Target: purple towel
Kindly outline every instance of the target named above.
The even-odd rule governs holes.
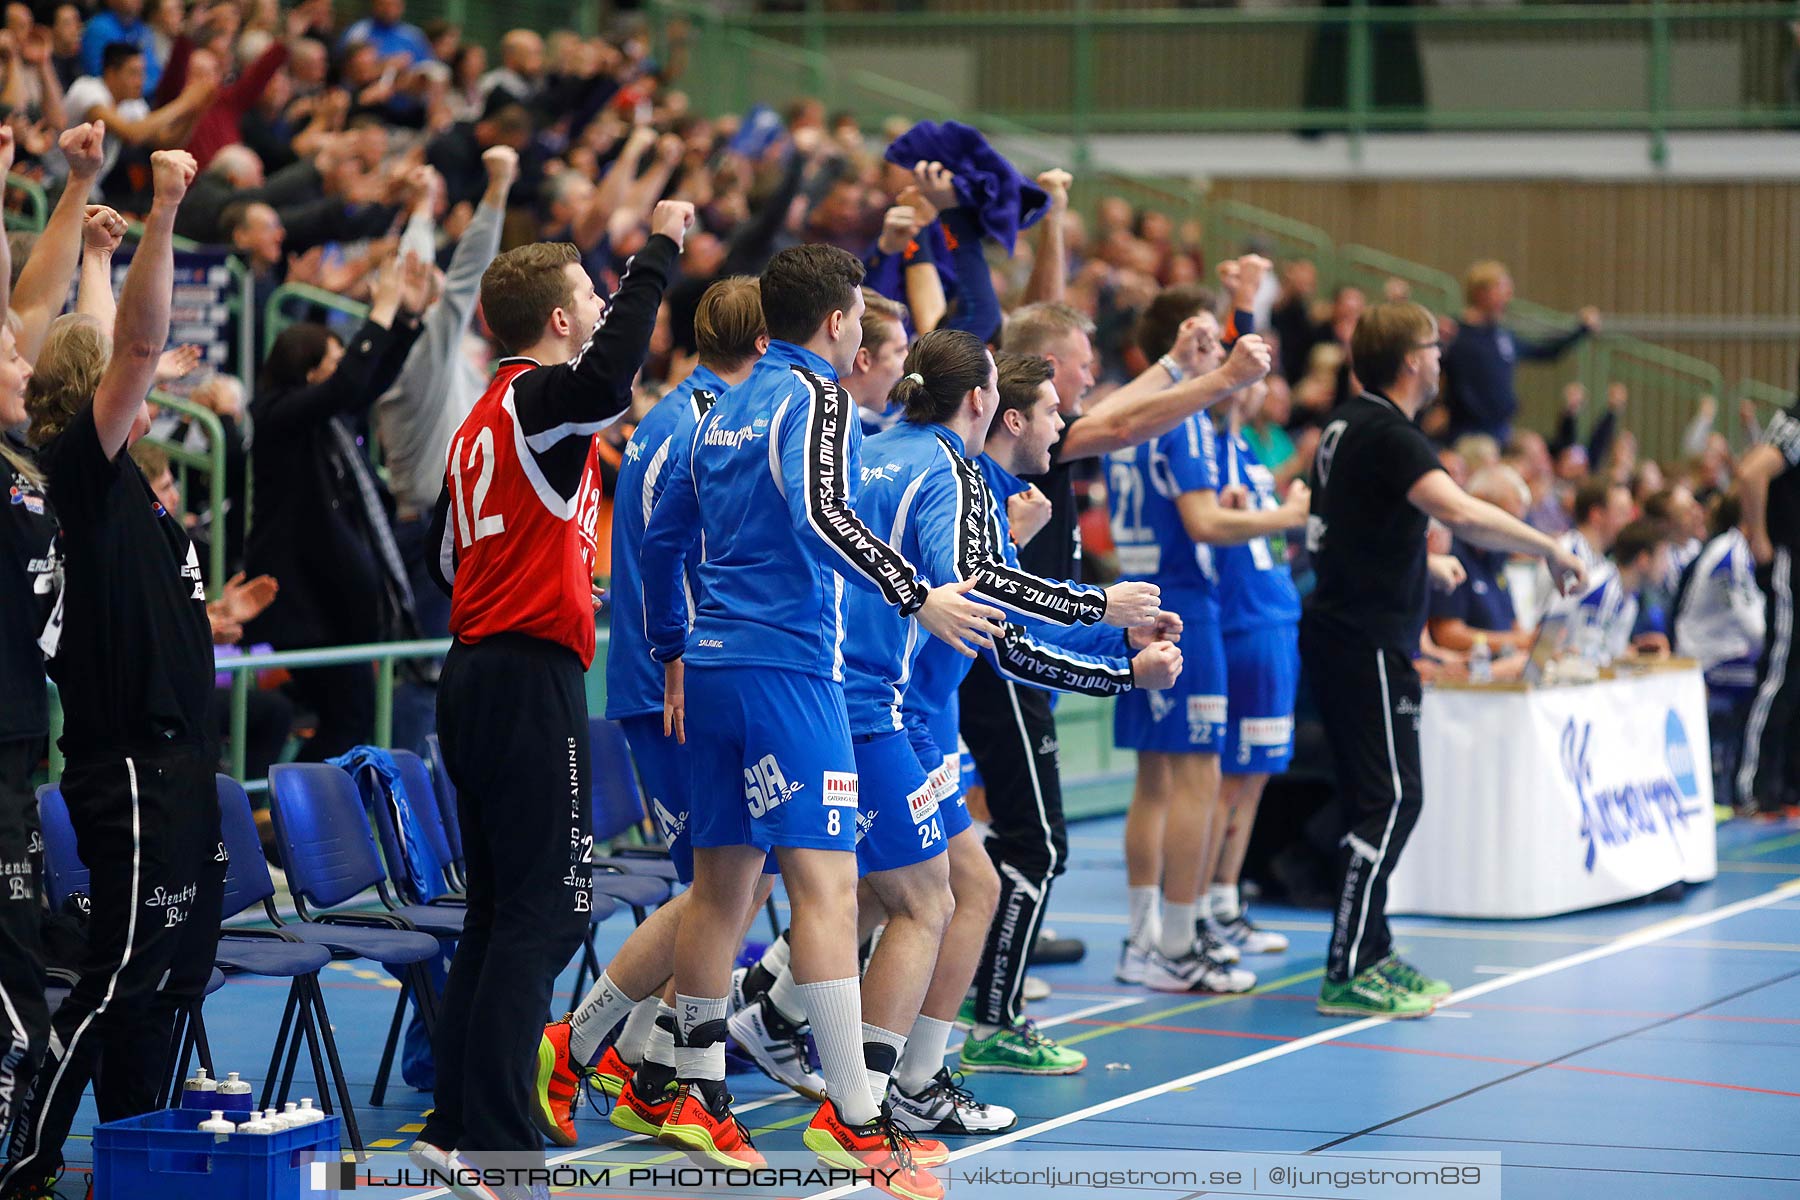
[[[1049,198],[1046,192],[1024,176],[975,129],[954,121],[938,123],[922,121],[895,140],[886,151],[886,160],[910,168],[920,160],[940,162],[955,174],[955,187],[962,202],[973,211],[984,236],[992,238],[1012,254],[1018,234],[1032,225],[1048,210]]]

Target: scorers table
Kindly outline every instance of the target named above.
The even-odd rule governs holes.
[[[1520,918],[1550,916],[1646,896],[1677,882],[1700,883],[1716,878],[1717,858],[1705,686],[1697,663],[1676,659],[1641,668],[1620,668],[1591,683],[1538,688],[1520,684],[1441,684],[1425,688],[1421,714],[1423,811],[1389,884],[1389,912],[1451,917]]]

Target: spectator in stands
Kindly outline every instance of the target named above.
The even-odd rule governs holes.
[[[394,533],[409,579],[421,632],[430,637],[449,636],[449,600],[430,579],[428,563],[437,550],[428,537],[432,511],[443,486],[446,458],[453,435],[487,386],[487,378],[475,369],[464,352],[463,339],[475,312],[482,274],[499,250],[507,193],[517,172],[518,156],[510,148],[496,146],[483,155],[490,181],[478,208],[457,243],[441,296],[425,313],[422,332],[406,356],[395,382],[377,401],[375,419],[396,508]],[[431,220],[416,212],[403,241],[403,250],[429,262]]]
[[[56,6],[50,29],[52,46],[51,60],[58,79],[65,92],[83,73],[81,53],[85,29],[80,8],[73,3],[63,3]]]
[[[0,85],[0,107],[14,123],[44,123],[50,130],[59,131],[68,125],[64,103],[64,88],[51,61],[51,45],[48,30],[32,25],[29,8],[16,2],[7,6],[7,29],[0,36],[0,66],[4,71],[4,83]],[[13,13],[23,13],[23,29],[15,34]]]
[[[1623,529],[1637,517],[1637,508],[1628,487],[1598,476],[1585,480],[1576,491],[1573,503],[1573,527],[1558,538],[1558,544],[1575,555],[1591,573],[1603,566],[1615,540]],[[1547,571],[1539,571],[1534,593],[1540,618],[1555,597]]]
[[[291,325],[275,340],[262,369],[251,411],[257,434],[251,457],[258,491],[246,558],[249,570],[276,575],[282,582],[281,597],[247,632],[281,649],[366,643],[411,635],[415,628],[410,588],[387,515],[388,499],[346,420],[365,411],[394,379],[421,328],[417,313],[426,306],[431,279],[424,264],[405,265],[396,257],[379,274],[368,318],[346,345],[321,324]],[[323,761],[371,739],[374,727],[374,677],[366,664],[295,671],[292,686],[298,698],[318,715],[318,728],[301,755],[307,761]]]
[[[486,150],[497,145],[506,145],[522,156],[522,164],[530,163],[525,153],[533,138],[533,123],[528,110],[502,92],[489,97],[482,117],[477,121],[460,123],[429,141],[426,152],[427,162],[444,177],[449,204],[474,203],[486,188],[487,174],[480,158]],[[535,203],[537,185],[528,179],[528,165],[521,165],[521,183],[529,183],[530,194],[521,194],[516,184],[512,199],[519,204]]]
[[[430,42],[418,27],[404,21],[405,7],[404,0],[372,0],[369,16],[352,24],[341,37],[338,48],[340,53],[359,43],[370,44],[384,63],[398,59],[401,66],[410,66],[418,62],[432,59],[433,53]],[[140,0],[122,0],[127,3],[136,3]]]
[[[504,34],[500,43],[501,65],[480,77],[477,88],[480,99],[485,104],[496,90],[504,91],[515,102],[530,108],[535,106],[545,91],[545,49],[542,37],[531,29],[514,29]]]
[[[1553,599],[1551,614],[1564,617],[1567,623],[1561,634],[1560,651],[1598,666],[1639,654],[1667,656],[1670,642],[1662,632],[1639,633],[1642,590],[1667,569],[1668,528],[1660,522],[1642,517],[1626,526],[1618,535],[1606,562],[1593,572],[1581,593]]]
[[[1508,439],[1518,404],[1513,378],[1518,359],[1549,360],[1562,356],[1576,341],[1599,328],[1601,315],[1592,306],[1581,309],[1579,327],[1562,336],[1545,340],[1525,339],[1500,324],[1513,296],[1513,282],[1504,264],[1489,260],[1472,264],[1465,276],[1465,308],[1461,328],[1457,330],[1445,353],[1444,369],[1447,380],[1448,437],[1454,439],[1470,432],[1486,432],[1502,442]]]
[[[1554,535],[1563,533],[1569,528],[1571,520],[1565,498],[1558,489],[1553,460],[1547,442],[1542,435],[1533,430],[1516,429],[1507,444],[1503,460],[1520,474],[1530,491],[1531,501],[1524,519],[1535,528]]]
[[[83,74],[92,77],[100,76],[106,70],[106,52],[114,44],[124,44],[135,48],[143,58],[143,74],[137,81],[137,91],[122,99],[143,99],[153,94],[160,80],[162,65],[155,55],[154,32],[140,18],[144,0],[106,0],[106,7],[88,19],[81,37],[81,63]],[[73,118],[78,121],[84,119],[77,114]]]
[[[1464,579],[1448,594],[1434,593],[1430,600],[1428,626],[1432,643],[1451,651],[1466,652],[1472,648],[1478,635],[1484,636],[1495,657],[1530,648],[1533,632],[1519,628],[1506,569],[1510,557],[1506,552],[1487,551],[1455,537],[1450,552],[1462,564]],[[1496,506],[1518,520],[1524,518],[1529,500],[1529,489],[1516,471],[1506,465],[1491,465],[1474,472],[1466,490],[1473,496]]]
[[[1310,260],[1299,259],[1285,265],[1280,274],[1280,291],[1270,314],[1270,328],[1280,337],[1280,372],[1290,384],[1297,383],[1306,372],[1316,336],[1316,327],[1311,308],[1317,289],[1317,268]]]
[[[217,81],[232,64],[228,42],[217,50],[198,48],[188,39],[179,39],[167,63],[163,91],[180,93],[190,76],[213,83],[215,90],[209,103],[200,113],[184,146],[204,170],[222,148],[241,143],[241,123],[288,62],[292,45],[303,39],[312,24],[321,0],[309,0],[286,14],[286,39],[273,41],[228,85],[218,86]]]
[[[95,121],[105,122],[105,148],[100,180],[103,191],[109,198],[130,196],[134,190],[126,181],[111,178],[126,145],[145,152],[162,147],[179,145],[187,140],[200,113],[211,98],[217,80],[196,75],[173,101],[153,111],[144,99],[149,61],[141,49],[123,41],[110,44],[103,51],[99,73],[84,76],[73,83],[64,99],[68,119],[77,124]]]
[[[1756,579],[1756,567],[1746,535],[1739,526],[1742,511],[1735,495],[1725,495],[1716,502],[1708,519],[1708,542],[1682,578],[1675,602],[1673,650],[1699,661],[1706,682],[1715,795],[1722,804],[1734,794],[1734,782],[1743,746],[1744,729],[1753,696],[1767,628],[1764,598]]]
[[[1585,445],[1586,461],[1590,464],[1607,464],[1619,444],[1620,425],[1629,397],[1629,391],[1623,383],[1616,381],[1608,385],[1606,409],[1593,424]],[[1572,381],[1564,385],[1563,406],[1554,436],[1547,445],[1552,458],[1561,456],[1567,448],[1579,444],[1578,424],[1580,415],[1588,400],[1587,389],[1582,383]]]

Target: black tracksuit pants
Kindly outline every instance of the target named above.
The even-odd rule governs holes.
[[[434,1040],[437,1075],[435,1109],[420,1137],[432,1145],[461,1149],[478,1163],[483,1154],[542,1156],[543,1138],[531,1120],[537,1049],[557,976],[583,942],[588,925],[591,848],[588,717],[583,667],[573,651],[536,639],[510,634],[452,647],[444,662],[438,693],[438,728],[445,765],[458,794],[469,898],[463,934],[451,963]],[[530,1167],[528,1159],[509,1159],[505,1166]]]
[[[1337,793],[1344,818],[1347,861],[1338,894],[1327,961],[1327,978],[1341,983],[1393,953],[1386,913],[1387,883],[1417,821],[1422,802],[1419,738],[1421,682],[1407,655],[1348,637],[1338,627],[1325,628],[1306,618],[1301,624],[1300,643],[1304,673],[1317,703],[1336,765]]]
[[[1800,737],[1800,672],[1792,660],[1794,646],[1793,553],[1788,547],[1777,547],[1772,564],[1757,571],[1765,599],[1766,641],[1745,726],[1743,750],[1739,763],[1736,798],[1739,805],[1774,812],[1800,800],[1800,748],[1794,744]]]
[[[974,982],[977,1022],[1008,1027],[1020,1020],[1020,994],[1028,961],[1046,913],[1052,879],[1065,872],[1068,854],[1055,723],[1048,692],[1004,680],[985,660],[976,660],[960,689],[961,731],[985,786],[991,821],[986,848],[999,876],[1001,894]]]
[[[44,749],[43,738],[30,738],[0,742],[0,1145],[3,1141],[14,1111],[43,1055],[49,1031],[49,1018],[44,993],[41,928],[41,843],[37,808],[30,779]]]
[[[201,997],[211,973],[218,940],[226,862],[220,835],[214,756],[208,747],[160,747],[153,754],[67,763],[61,784],[82,859],[90,873],[87,946],[77,983],[54,1016],[48,1050],[28,1091],[17,1107],[9,1167],[0,1191],[51,1176],[60,1164],[62,1144],[91,1078],[101,1123],[150,1112],[170,1067],[168,1055],[176,1006]]]

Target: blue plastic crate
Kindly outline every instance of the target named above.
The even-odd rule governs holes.
[[[335,1171],[325,1170],[317,1181],[308,1163],[314,1158],[335,1165],[341,1151],[342,1121],[334,1115],[314,1124],[269,1135],[241,1134],[222,1136],[200,1132],[196,1127],[208,1114],[176,1109],[163,1110],[94,1127],[94,1200],[319,1200],[337,1196]],[[315,1181],[332,1185],[325,1189],[314,1188]]]

